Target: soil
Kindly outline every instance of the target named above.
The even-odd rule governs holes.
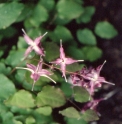
[[[96,11],[94,16],[93,17],[91,22],[92,22],[89,26],[89,27],[93,27],[99,21],[104,21],[106,20],[113,24],[114,26],[118,31],[118,35],[114,38],[110,40],[102,39],[98,37],[97,38],[98,43],[98,47],[102,49],[103,51],[103,56],[100,61],[101,63],[105,60],[107,60],[107,62],[102,71],[102,75],[104,75],[108,81],[115,83],[115,86],[110,86],[104,85],[102,90],[98,93],[98,96],[103,97],[103,96],[108,94],[108,95],[113,93],[113,95],[111,95],[111,97],[106,100],[101,102],[98,107],[98,110],[101,115],[100,120],[96,122],[92,122],[91,124],[122,124],[122,0],[85,0],[85,6],[92,5],[96,7]],[[99,65],[99,61],[95,64]]]

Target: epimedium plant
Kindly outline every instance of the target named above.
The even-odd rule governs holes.
[[[64,123],[69,124],[79,123],[86,124],[90,121],[97,120],[99,119],[99,113],[97,110],[97,106],[99,102],[107,98],[94,99],[94,95],[97,89],[101,87],[103,83],[112,84],[112,83],[106,81],[105,78],[100,76],[101,69],[103,68],[104,63],[96,68],[84,68],[84,64],[83,60],[93,62],[100,58],[102,55],[101,49],[97,47],[96,35],[102,38],[110,39],[116,36],[117,32],[113,25],[106,21],[101,21],[96,24],[93,31],[87,27],[83,29],[77,29],[73,35],[68,25],[74,22],[74,25],[81,25],[89,23],[92,21],[92,17],[95,12],[95,8],[92,6],[84,6],[84,0],[57,0],[59,1],[51,0],[46,1],[44,0],[40,0],[37,2],[29,1],[25,2],[11,1],[0,3],[0,10],[1,15],[0,26],[0,42],[5,46],[1,46],[0,53],[1,60],[0,63],[0,85],[1,83],[0,92],[0,122],[4,124],[10,123],[13,124],[31,124],[29,123],[43,124],[47,123],[52,124]],[[16,45],[12,43],[11,48],[4,44],[6,40],[9,42],[15,41]],[[22,29],[24,37],[20,36],[19,32],[22,30],[16,26],[21,25],[20,27],[25,29],[25,31]],[[55,117],[54,112],[59,118],[61,114],[62,116],[59,123]],[[81,108],[76,104],[81,102]],[[6,52],[8,47],[9,49],[8,53]],[[19,34],[19,38],[15,36]]]

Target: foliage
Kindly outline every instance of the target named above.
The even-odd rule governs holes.
[[[0,42],[3,46],[0,46],[0,101],[0,123],[5,124],[46,124],[44,123],[53,124],[57,124],[61,122],[56,122],[54,114],[55,111],[58,117],[59,114],[64,115],[61,121],[65,121],[66,124],[86,124],[90,121],[97,120],[99,118],[97,114],[96,109],[91,109],[83,110],[77,106],[77,103],[82,104],[88,103],[93,100],[94,95],[90,93],[86,87],[74,85],[70,80],[70,78],[67,78],[67,83],[61,76],[60,71],[64,74],[65,73],[67,77],[71,74],[80,73],[80,71],[84,65],[83,62],[77,63],[72,64],[67,66],[65,71],[61,68],[60,70],[59,64],[55,66],[48,62],[50,62],[62,56],[60,54],[64,55],[64,50],[67,56],[71,56],[70,61],[71,63],[71,58],[93,62],[99,59],[102,55],[102,51],[97,45],[97,40],[96,36],[102,38],[109,39],[113,38],[117,35],[117,31],[111,23],[106,21],[97,22],[94,28],[94,31],[88,27],[84,28],[80,28],[84,24],[86,25],[92,21],[92,17],[95,12],[95,6],[84,6],[85,0],[56,0],[45,0],[20,2],[19,0],[17,0],[0,3]],[[36,46],[44,46],[40,48],[45,55],[43,58],[43,66],[45,69],[40,68],[42,75],[35,83],[34,90],[33,92],[31,91],[33,80],[38,77],[38,73],[33,69],[31,72],[23,70],[16,70],[15,67],[20,66],[24,68],[27,63],[32,64],[34,68],[37,64],[41,57],[34,52],[30,53],[24,61],[22,60],[26,49],[28,46],[28,44],[36,50]],[[33,39],[43,35],[46,31],[48,34],[42,38],[40,44],[29,44],[22,36],[21,28],[27,32],[27,35]],[[72,27],[72,23],[79,28],[72,31],[68,26]],[[61,52],[61,48],[60,39],[62,40],[63,52]],[[66,102],[70,102],[73,106],[68,106]],[[52,83],[51,79],[55,80],[57,84]],[[65,60],[70,57],[63,57],[64,61]],[[72,76],[77,77],[77,74]],[[72,33],[76,31],[76,34]]]

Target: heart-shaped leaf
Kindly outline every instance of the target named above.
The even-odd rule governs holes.
[[[86,121],[94,121],[99,119],[99,118],[96,112],[90,109],[86,111],[85,111],[82,116],[82,120],[83,119]]]
[[[27,91],[24,90],[20,90],[17,92],[7,100],[4,102],[8,105],[17,106],[17,107],[24,108],[31,108],[35,106],[34,101],[34,100],[31,93]]]
[[[58,88],[56,88],[52,86],[45,86],[40,93],[38,93],[36,100],[37,107],[38,106],[43,106],[47,105],[53,107],[53,108],[63,106],[64,105],[66,101],[62,91]]]
[[[89,101],[90,97],[89,93],[88,92],[85,88],[77,86],[76,86],[73,88],[74,92],[74,100],[78,102],[82,102],[81,103]]]
[[[95,27],[95,32],[98,36],[102,38],[109,39],[114,38],[118,33],[116,29],[115,29],[113,25],[106,21],[101,21],[103,22],[98,22]]]
[[[84,28],[86,29],[80,30],[78,30],[77,33],[77,37],[80,42],[80,43],[88,45],[96,45],[96,38],[90,29]]]

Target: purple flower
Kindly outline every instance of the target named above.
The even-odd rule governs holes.
[[[25,52],[24,57],[24,59],[28,56],[31,51],[33,50],[38,54],[42,56],[46,56],[44,54],[44,49],[41,47],[39,47],[40,41],[47,33],[47,32],[43,35],[38,37],[34,40],[33,40],[28,36],[24,30],[23,28],[22,30],[24,33],[24,38],[26,42],[29,46]]]
[[[64,49],[63,49],[62,45],[62,41],[60,41],[60,59],[59,57],[56,61],[50,62],[57,65],[61,65],[60,66],[62,72],[62,76],[66,79],[65,80],[67,83],[66,74],[65,76],[66,70],[66,65],[67,65],[77,62],[82,61],[84,60],[74,60],[71,58],[69,58],[65,57]]]
[[[19,67],[15,67],[18,69],[23,69],[27,70],[31,72],[31,76],[30,76],[34,81],[32,88],[32,92],[33,90],[35,82],[41,77],[39,76],[41,76],[45,77],[49,79],[55,83],[56,83],[53,79],[48,76],[49,75],[51,75],[51,73],[45,69],[42,69],[42,62],[40,61],[37,66],[36,66],[32,64],[27,64],[27,68]]]
[[[96,68],[97,69],[89,68],[90,69],[84,68],[80,71],[75,74],[73,74],[71,75],[72,83],[74,86],[81,86],[86,88],[90,94],[91,95],[93,95],[94,91],[95,93],[96,88],[101,87],[102,83],[107,83],[113,85],[115,84],[106,81],[105,78],[100,76],[100,72],[102,68],[106,61],[101,65]]]

